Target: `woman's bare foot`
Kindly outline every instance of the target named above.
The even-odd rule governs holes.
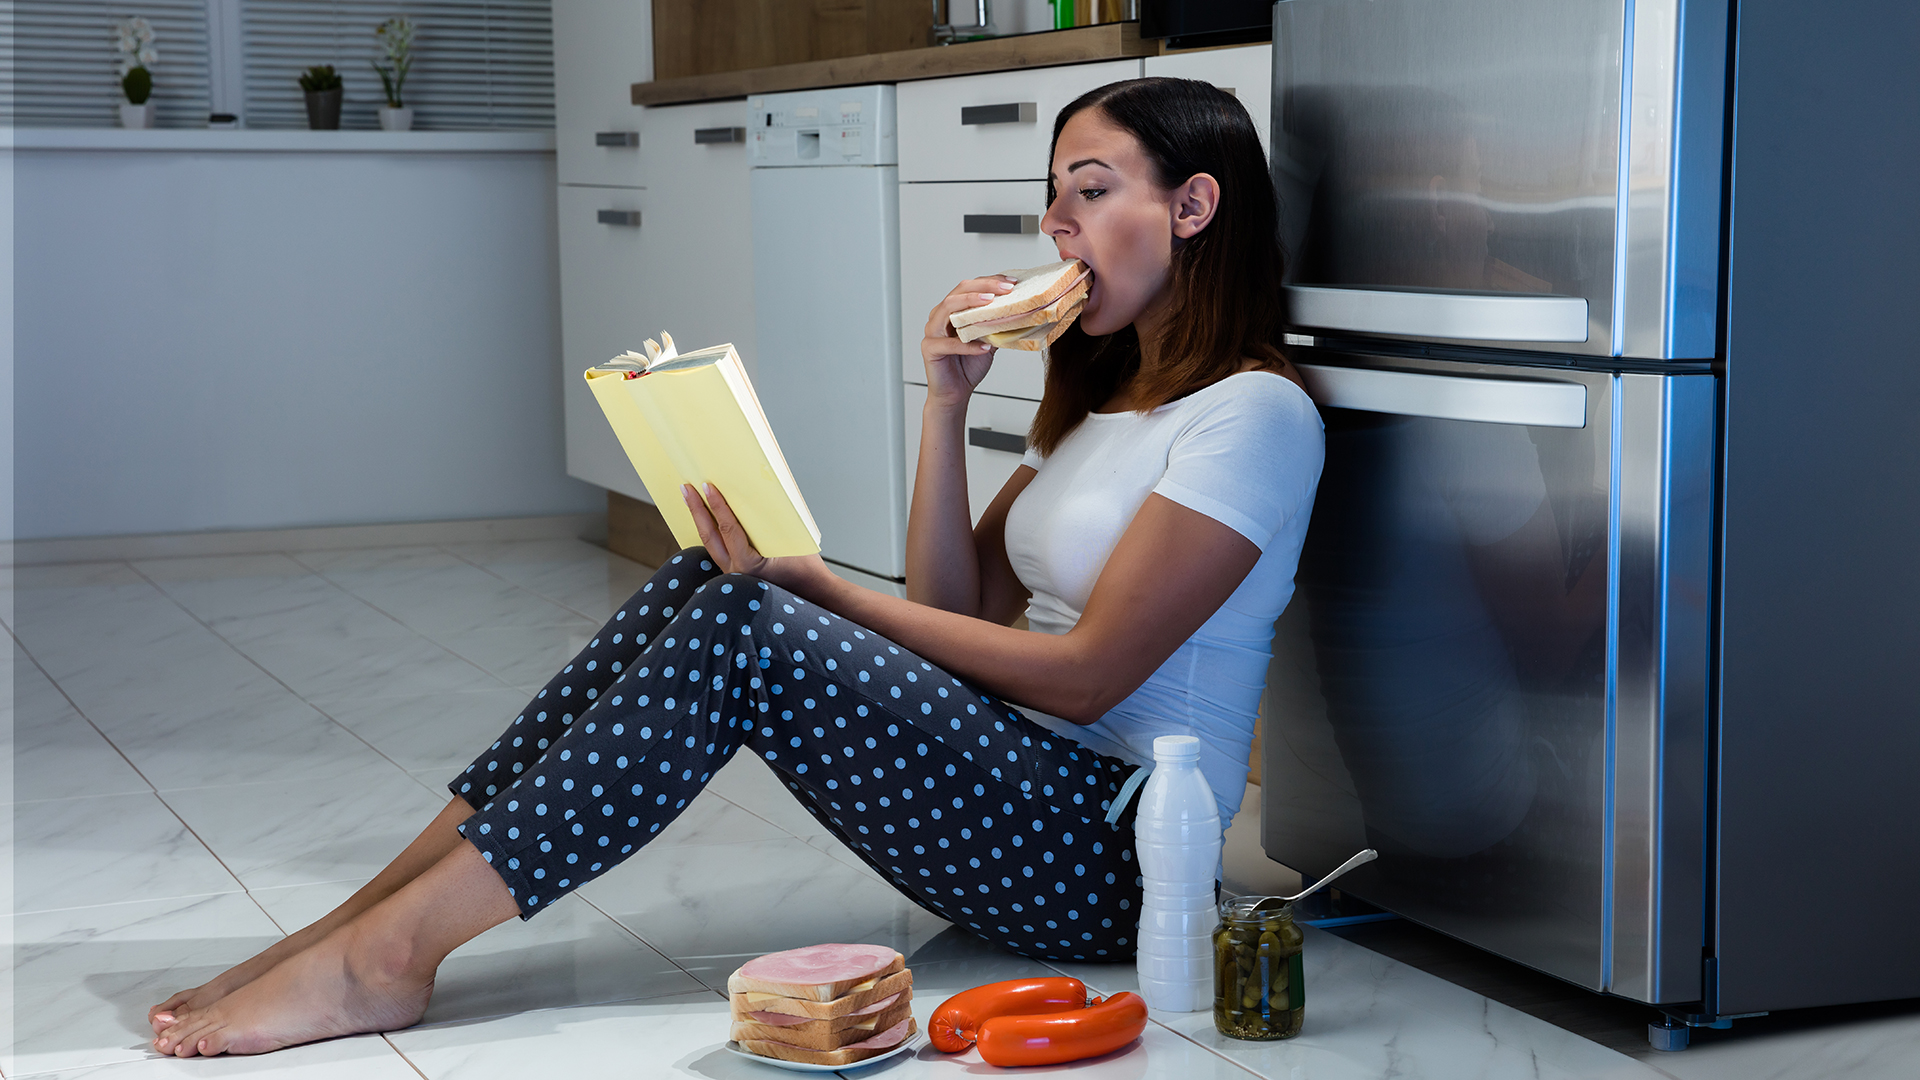
[[[156,1036],[178,1022],[184,1012],[205,1009],[271,971],[277,965],[322,940],[409,883],[461,843],[456,827],[472,813],[472,807],[455,796],[426,828],[383,872],[320,921],[296,932],[248,960],[228,970],[201,986],[179,992],[149,1010],[149,1021]]]
[[[153,1044],[158,1052],[180,1057],[261,1053],[330,1037],[403,1028],[417,1022],[425,1012],[433,986],[432,968],[423,973],[410,963],[412,950],[406,944],[380,932],[359,920],[288,958],[208,1006],[180,1008]]]

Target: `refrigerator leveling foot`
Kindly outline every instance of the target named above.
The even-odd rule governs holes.
[[[1648,1039],[1652,1048],[1659,1051],[1678,1052],[1688,1048],[1690,1041],[1690,1029],[1685,1023],[1663,1014],[1658,1021],[1648,1024]]]

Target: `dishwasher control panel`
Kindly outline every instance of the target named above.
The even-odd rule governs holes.
[[[891,84],[757,95],[748,99],[748,133],[753,167],[792,167],[838,165],[896,165],[895,89]]]

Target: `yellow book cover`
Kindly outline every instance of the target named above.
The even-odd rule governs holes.
[[[683,482],[702,492],[708,482],[720,490],[760,554],[772,557],[818,553],[820,532],[796,484],[738,356],[730,343],[679,355],[666,334],[664,347],[648,340],[647,355],[628,353],[588,370],[584,376],[659,511],[683,548],[702,544],[680,491]]]

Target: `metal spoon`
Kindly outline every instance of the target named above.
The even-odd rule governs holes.
[[[1255,906],[1270,900],[1278,900],[1289,903],[1305,897],[1325,887],[1338,878],[1357,867],[1378,859],[1378,850],[1368,848],[1357,853],[1328,875],[1302,891],[1292,896],[1267,896],[1259,897],[1253,902]]]

